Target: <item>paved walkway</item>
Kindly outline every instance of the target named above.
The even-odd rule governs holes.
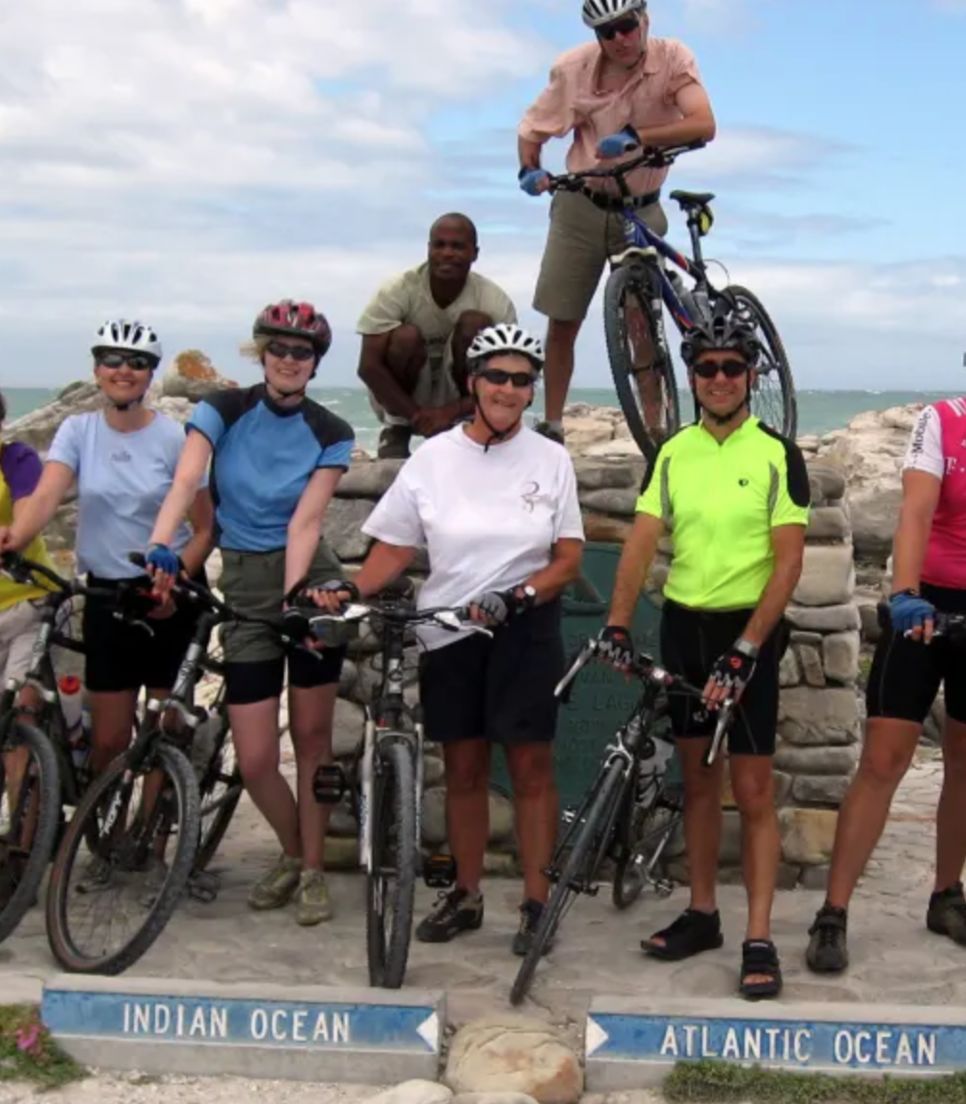
[[[966,953],[923,927],[933,861],[932,817],[941,776],[939,752],[923,748],[901,789],[890,824],[850,911],[852,969],[842,978],[821,979],[809,974],[803,960],[807,926],[824,895],[802,889],[777,894],[774,934],[784,961],[787,999],[966,1005]],[[249,979],[296,984],[366,985],[362,878],[356,874],[330,874],[335,919],[314,929],[299,929],[291,908],[274,913],[253,913],[244,904],[249,883],[276,855],[254,809],[244,801],[216,863],[222,888],[215,904],[185,901],[156,945],[132,970],[139,976],[186,977],[236,981]],[[661,964],[640,955],[639,938],[669,921],[687,901],[683,888],[666,901],[644,900],[623,915],[612,908],[606,886],[596,899],[580,898],[564,921],[559,942],[538,973],[527,1012],[553,1020],[579,1044],[585,1007],[594,993],[633,995],[662,987],[677,994],[733,996],[743,928],[743,890],[727,885],[720,895],[726,941],[722,949],[681,964]],[[451,1017],[457,1024],[485,1012],[508,1009],[507,995],[519,962],[508,950],[517,921],[518,886],[509,880],[491,879],[486,885],[486,921],[482,930],[440,947],[413,943],[407,982],[412,987],[447,990]],[[0,945],[0,991],[5,1001],[35,995],[43,978],[56,970],[44,933],[42,911],[34,908],[14,935]],[[417,916],[431,905],[433,892],[419,887]]]

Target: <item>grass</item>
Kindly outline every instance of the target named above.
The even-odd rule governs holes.
[[[38,1007],[30,1005],[0,1005],[0,1081],[31,1081],[43,1088],[55,1088],[85,1077],[87,1072],[62,1051],[53,1041],[40,1019]]]
[[[729,1102],[751,1102],[755,1104],[966,1104],[966,1072],[935,1078],[875,1078],[768,1070],[757,1067],[745,1068],[715,1061],[679,1063],[663,1083],[663,1093],[668,1102],[711,1102],[722,1104]]]

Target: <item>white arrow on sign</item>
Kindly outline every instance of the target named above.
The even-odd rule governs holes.
[[[420,1036],[429,1046],[434,1053],[437,1053],[439,1049],[439,1020],[436,1012],[433,1012],[429,1017],[418,1026],[417,1031]]]
[[[607,1033],[593,1018],[588,1015],[586,1023],[585,1036],[585,1055],[588,1059],[607,1042],[610,1037]]]

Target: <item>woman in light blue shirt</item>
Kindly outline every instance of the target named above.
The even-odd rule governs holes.
[[[78,512],[76,547],[77,567],[92,585],[110,588],[143,575],[132,566],[127,554],[145,548],[160,506],[170,486],[185,439],[183,426],[143,403],[163,351],[154,330],[140,323],[116,320],[99,327],[93,347],[94,375],[106,402],[101,410],[69,416],[54,436],[39,484],[9,529],[0,531],[0,548],[21,550],[47,525],[76,481]],[[128,747],[134,725],[137,696],[142,685],[153,695],[163,697],[169,692],[191,636],[193,620],[169,599],[152,613],[154,636],[114,618],[110,603],[88,600],[84,607],[83,632],[86,647],[86,684],[90,697],[93,727],[91,767],[96,774]],[[200,572],[213,544],[213,509],[206,485],[195,494],[186,525],[181,526],[172,545],[191,576]]]

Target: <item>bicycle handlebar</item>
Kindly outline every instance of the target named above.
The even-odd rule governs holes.
[[[549,176],[549,190],[581,190],[585,181],[593,179],[614,179],[619,181],[633,171],[641,167],[658,168],[666,168],[673,164],[676,159],[684,153],[699,149],[707,145],[702,139],[693,143],[663,148],[645,147],[639,155],[630,160],[609,168],[592,169]]]
[[[371,619],[389,620],[402,625],[414,625],[432,623],[448,631],[456,632],[469,630],[493,637],[491,630],[468,619],[468,607],[441,607],[418,610],[400,608],[397,603],[358,603],[351,603],[339,614],[319,613],[306,619],[310,625],[319,622],[344,623],[355,623]]]
[[[629,668],[629,673],[654,686],[674,692],[681,692],[703,700],[703,691],[692,685],[684,679],[669,672],[658,664],[648,655],[640,653]],[[595,638],[588,638],[569,669],[555,687],[554,694],[559,700],[565,695],[577,675],[600,650],[600,642]],[[733,699],[727,698],[719,707],[716,728],[704,757],[704,765],[709,768],[717,758],[723,738],[728,729],[736,703]]]

